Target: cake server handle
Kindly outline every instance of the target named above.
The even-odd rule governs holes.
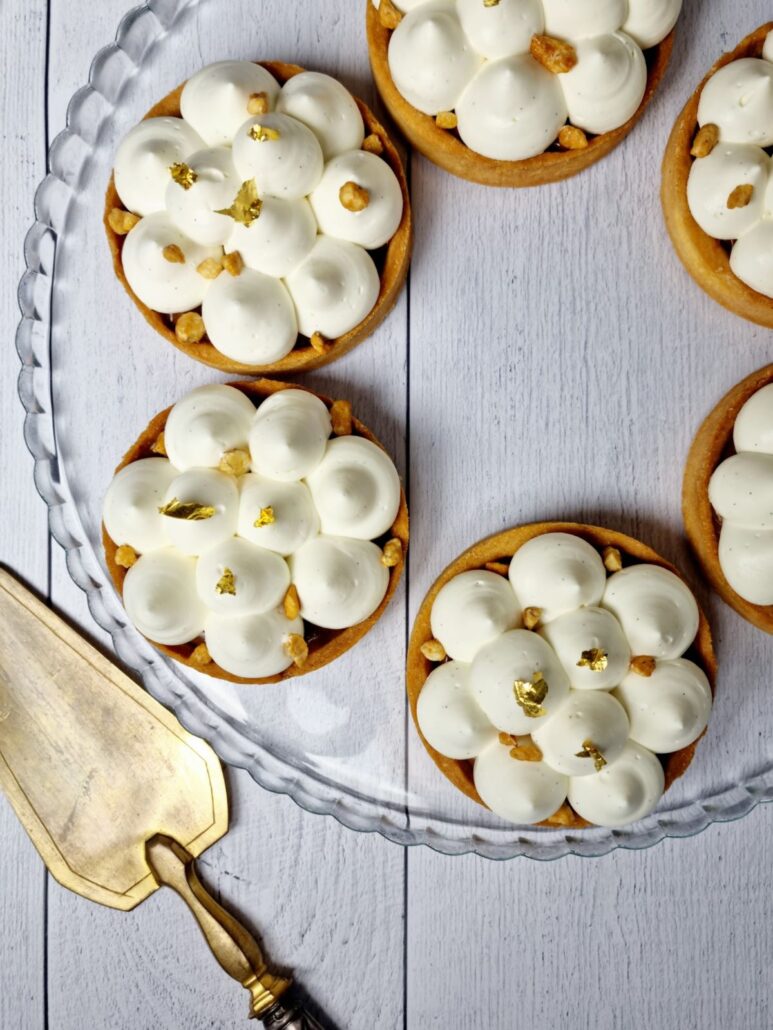
[[[267,964],[259,946],[250,932],[212,897],[199,879],[193,856],[178,842],[164,835],[156,835],[146,845],[147,862],[158,884],[168,887],[177,893],[192,911],[214,956],[223,969],[251,993],[250,1018],[260,1018],[275,1030],[323,1030],[320,1024],[303,1016],[301,1008],[283,1006],[279,1000],[291,986],[291,981],[273,972]],[[280,1021],[284,1012],[285,1022]]]

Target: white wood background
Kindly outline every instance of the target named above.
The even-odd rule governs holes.
[[[514,1028],[680,1028],[766,1030],[773,1025],[773,807],[761,807],[745,820],[640,853],[617,853],[600,860],[565,859],[552,864],[443,858],[424,848],[404,851],[376,836],[349,832],[330,819],[303,814],[289,799],[265,794],[243,773],[230,773],[234,828],[205,858],[203,872],[225,899],[261,931],[272,956],[292,967],[332,1020],[347,1030]],[[526,363],[544,387],[535,415],[535,434],[565,433],[568,460],[592,466],[593,450],[574,430],[547,418],[557,407],[557,353],[538,353],[523,326],[540,322],[561,346],[586,347],[593,309],[611,305],[621,339],[631,319],[647,317],[647,305],[684,295],[716,331],[717,354],[741,337],[750,340],[746,372],[759,364],[767,337],[698,300],[659,241],[660,267],[649,266],[643,249],[662,239],[657,209],[632,230],[632,250],[624,255],[589,252],[589,281],[578,281],[573,268],[555,285],[550,248],[541,247],[528,281],[513,281],[507,256],[546,226],[531,221],[527,202],[472,189],[466,193],[423,161],[413,162],[413,182],[417,213],[440,191],[447,193],[448,224],[420,226],[409,312],[412,348],[410,393],[412,453],[420,447],[424,463],[411,475],[414,510],[438,505],[453,518],[455,542],[437,538],[426,525],[413,561],[423,583],[457,549],[477,536],[526,515],[571,514],[572,497],[558,491],[525,507],[513,482],[513,511],[501,511],[501,492],[480,488],[478,510],[441,488],[449,463],[460,459],[443,430],[450,409],[462,436],[475,435],[490,473],[504,426],[483,407],[452,404],[443,387],[442,367],[472,345],[490,347],[490,363],[470,362],[470,395],[484,397],[520,375]],[[5,802],[0,798],[0,1029],[73,1030],[230,1027],[242,1022],[246,999],[213,963],[176,899],[160,892],[133,914],[123,915],[90,905],[51,882]],[[82,595],[70,582],[59,549],[48,541],[44,507],[34,490],[15,392],[15,285],[22,271],[22,239],[31,219],[33,189],[45,173],[47,145],[63,125],[66,102],[86,79],[92,54],[112,37],[126,0],[0,0],[0,50],[4,71],[0,102],[0,172],[4,202],[1,244],[0,459],[3,487],[0,559],[50,596],[54,605],[94,632]],[[607,422],[621,427],[614,460],[626,468],[625,422],[657,409],[657,364],[674,341],[657,339],[650,354],[619,356],[611,340],[608,363],[575,387],[588,392],[589,408],[604,395],[605,376],[625,385],[631,365],[653,366],[653,390],[631,397],[624,389]],[[764,0],[686,0],[685,22],[707,46],[706,61],[770,15]],[[627,211],[624,198],[654,193],[656,160],[639,165],[614,156],[607,167],[610,230]],[[551,196],[556,254],[588,230],[581,207],[567,212],[556,191]],[[599,490],[591,483],[581,493],[582,515],[620,514],[627,494],[613,489],[600,512]],[[642,488],[642,504],[622,528],[645,527],[658,545],[658,499]],[[650,118],[652,144],[661,147],[678,104],[673,96],[659,100]],[[629,311],[612,290],[617,275],[642,278],[642,307]],[[692,427],[679,425],[679,440],[670,440],[664,416],[663,442],[654,462],[679,462]],[[501,254],[501,279],[480,276],[480,258],[495,245]],[[281,18],[287,6],[313,0],[262,0],[260,16]],[[464,202],[471,196],[486,219],[464,223]],[[687,88],[676,62],[663,91]],[[716,373],[715,397],[738,376],[727,369]],[[590,172],[574,196],[601,186]],[[580,305],[571,303],[581,289],[592,292]],[[346,0],[359,20],[364,3]]]

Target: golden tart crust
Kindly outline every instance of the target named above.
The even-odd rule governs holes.
[[[230,674],[214,662],[202,666],[190,657],[202,641],[201,637],[183,645],[170,647],[150,641],[160,652],[191,668],[219,679],[236,683],[263,684],[275,683],[321,669],[342,655],[362,639],[381,617],[397,589],[403,571],[409,540],[409,517],[405,493],[401,487],[401,500],[396,519],[384,539],[397,538],[403,549],[389,569],[389,581],[386,594],[374,613],[357,625],[341,630],[324,630],[305,623],[305,636],[309,651],[302,668],[293,665],[279,675],[257,679],[245,679]],[[125,454],[116,471],[137,460],[159,456],[153,447],[165,427],[171,406],[155,416]],[[311,391],[300,385],[263,379],[245,382],[232,382],[228,384],[250,397],[257,404],[277,392],[287,389]],[[117,564],[116,555],[119,545],[108,534],[103,524],[102,535],[107,567],[117,591],[122,595],[126,569]],[[380,442],[364,424],[352,418],[352,433],[366,439],[384,449]],[[314,393],[329,409],[334,404],[330,398]]]
[[[610,132],[589,138],[587,147],[580,149],[552,149],[529,159],[514,161],[495,160],[476,153],[465,145],[455,131],[438,127],[434,118],[417,110],[399,92],[392,78],[388,61],[388,46],[392,30],[382,24],[378,10],[370,0],[366,0],[367,6],[366,24],[369,53],[374,79],[380,95],[390,114],[415,149],[441,168],[463,179],[485,185],[500,187],[531,187],[559,181],[572,177],[603,158],[622,142],[642,116],[664,76],[673,48],[674,30],[659,44],[645,52],[648,68],[647,86],[643,100],[635,113],[625,124]]]
[[[406,683],[409,702],[416,729],[428,753],[441,772],[460,790],[475,802],[486,807],[475,788],[473,777],[473,761],[451,759],[434,750],[422,735],[417,716],[418,697],[427,678],[436,665],[424,657],[421,650],[422,644],[431,639],[430,616],[433,603],[441,588],[454,577],[465,571],[482,569],[491,563],[507,565],[514,554],[529,540],[548,533],[562,532],[578,535],[600,551],[607,547],[617,548],[621,553],[624,565],[646,563],[658,565],[683,578],[677,569],[646,545],[633,538],[619,532],[585,524],[558,522],[541,522],[519,526],[482,540],[456,558],[440,575],[427,594],[417,614],[410,640],[407,656]],[[717,667],[709,624],[701,609],[697,638],[685,656],[697,663],[707,675],[713,692]],[[687,770],[694,756],[698,741],[663,758],[666,789]],[[567,802],[549,819],[539,825],[555,828],[580,829],[594,825],[579,817]]]
[[[679,258],[696,283],[716,301],[729,310],[753,322],[773,329],[773,300],[754,290],[735,276],[730,267],[728,251],[722,242],[706,234],[692,217],[687,198],[687,183],[694,158],[690,153],[698,127],[697,114],[701,93],[708,80],[722,67],[743,57],[760,57],[766,36],[773,28],[773,22],[768,22],[742,40],[735,49],[725,54],[716,61],[684,107],[674,126],[667,144],[662,167],[661,199],[667,229]]]
[[[370,135],[377,136],[383,148],[382,156],[397,177],[403,197],[403,216],[397,231],[381,253],[373,253],[380,276],[381,288],[375,307],[358,326],[335,340],[328,340],[324,352],[315,349],[305,337],[300,336],[293,350],[282,359],[267,365],[249,365],[233,360],[220,352],[205,338],[199,343],[185,343],[178,338],[171,320],[143,304],[132,291],[124,274],[121,253],[125,237],[117,234],[109,223],[110,212],[117,208],[123,210],[112,176],[107,187],[103,222],[113,260],[115,274],[148,323],[170,343],[194,359],[224,372],[242,374],[295,374],[322,366],[345,354],[373,333],[394,307],[407,275],[411,257],[413,237],[412,214],[407,180],[401,159],[386,130],[360,98],[354,97],[364,121],[366,138]],[[162,116],[180,117],[180,98],[184,83],[146,112],[144,119]],[[282,84],[303,71],[303,67],[282,62],[258,62]]]
[[[723,600],[747,621],[768,633],[773,633],[773,607],[752,604],[737,594],[726,580],[719,561],[718,550],[721,524],[712,507],[709,498],[709,482],[715,470],[724,459],[733,453],[733,432],[736,419],[743,405],[759,390],[773,381],[773,363],[753,373],[731,389],[716,406],[704,421],[697,432],[688,455],[683,482],[682,507],[686,534],[708,580]]]

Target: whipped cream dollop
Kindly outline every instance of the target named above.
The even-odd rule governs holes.
[[[645,817],[657,804],[664,790],[663,768],[658,758],[692,744],[705,731],[712,704],[711,688],[703,671],[684,656],[698,632],[699,611],[691,592],[677,576],[659,566],[638,563],[608,574],[602,557],[591,544],[576,534],[555,532],[534,537],[519,548],[510,563],[509,576],[487,570],[458,573],[438,590],[430,614],[431,632],[449,657],[431,671],[418,697],[416,717],[424,739],[447,758],[474,759],[474,783],[483,802],[502,818],[518,822],[540,821],[554,815],[567,799],[581,817],[600,825],[619,826]]]
[[[289,638],[306,635],[305,621],[326,629],[347,629],[374,614],[388,591],[392,564],[375,540],[385,541],[398,514],[402,492],[395,467],[382,448],[359,436],[333,436],[331,417],[325,404],[312,393],[297,389],[280,389],[256,406],[247,394],[233,387],[219,384],[196,388],[170,410],[162,436],[154,443],[168,456],[138,459],[117,472],[106,494],[103,512],[104,529],[117,548],[116,562],[129,567],[123,584],[126,614],[142,634],[158,644],[174,646],[204,641],[211,659],[230,675],[251,679],[277,675],[289,668],[298,649]]]
[[[709,498],[714,510],[722,521],[718,555],[721,569],[731,588],[749,603],[761,605],[773,605],[773,475],[773,384],[768,384],[753,394],[740,409],[734,425],[733,442],[737,453],[723,461],[714,472],[709,483]]]
[[[115,188],[124,207],[142,218],[124,238],[121,257],[127,283],[140,302],[166,316],[201,310],[207,342],[227,357],[255,368],[279,362],[298,344],[299,334],[335,340],[357,328],[378,302],[381,287],[379,271],[369,253],[389,243],[402,221],[404,201],[401,183],[384,158],[364,149],[365,127],[358,103],[343,85],[327,75],[306,71],[290,78],[282,87],[266,69],[247,61],[223,61],[203,68],[184,85],[180,99],[182,117],[147,118],[128,133],[117,150],[114,173]]]
[[[691,214],[701,229],[713,238],[732,242],[729,261],[731,270],[738,279],[760,294],[773,298],[773,181],[770,159],[765,149],[773,143],[773,42],[769,33],[761,58],[742,58],[724,66],[711,76],[701,92],[698,109],[698,123],[701,128],[711,124],[717,131],[718,141],[705,156],[695,158],[691,167],[687,187],[687,201]]]
[[[185,236],[165,212],[157,212],[143,218],[126,237],[122,251],[122,263],[127,282],[140,301],[151,309],[169,314],[183,312],[200,306],[207,291],[208,281],[197,272],[198,265],[207,259],[220,259],[221,249],[202,245]],[[168,247],[177,248],[176,260],[168,260]]]
[[[682,0],[500,0],[492,5],[476,0],[426,0],[420,3],[398,3],[405,14],[390,37],[388,52],[389,71],[399,92],[414,108],[430,116],[456,111],[459,137],[472,151],[496,160],[522,160],[541,154],[554,143],[566,121],[592,135],[604,134],[625,124],[640,107],[646,90],[647,68],[643,51],[660,43],[671,31],[681,10]],[[549,60],[538,60],[538,46],[533,51],[532,40],[545,34],[571,46],[572,67],[557,72]]]

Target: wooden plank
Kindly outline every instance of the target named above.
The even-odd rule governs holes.
[[[341,1027],[402,1026],[403,958],[403,854],[377,836],[351,833],[333,820],[305,814],[291,800],[262,792],[245,772],[229,772],[233,817],[230,834],[202,858],[202,875],[243,918],[261,932],[267,953],[290,968],[324,1009]],[[87,1027],[188,1026],[231,1027],[245,1015],[243,995],[216,966],[179,901],[160,892],[133,913],[125,917],[87,904],[52,884],[49,909],[50,943],[49,1004],[63,1030]],[[404,298],[378,335],[337,364],[306,379],[320,391],[347,397],[402,464],[404,442],[406,306]],[[267,0],[261,6],[259,28],[243,56],[280,57],[336,74],[367,100],[372,99],[361,23],[334,13],[332,34],[302,6]],[[110,37],[125,0],[110,0],[95,10],[85,4],[53,0],[51,90],[53,130],[62,123],[65,101],[84,80],[93,52]],[[100,461],[108,469],[149,415],[195,384],[215,378],[214,374],[179,357],[167,365],[147,360],[139,349],[136,368],[127,368],[120,384],[123,426],[115,425]],[[209,60],[232,55],[225,42],[234,26],[256,24],[252,0],[231,4],[233,26],[209,24],[204,4],[196,14],[200,43],[188,71]],[[58,547],[53,556],[54,602],[101,643],[108,643],[87,612],[83,594],[71,583]],[[345,666],[314,677],[313,691],[325,694],[373,676],[357,648]],[[133,356],[138,345],[160,346],[148,331],[144,338],[135,310],[117,292],[118,331],[132,346],[122,353]],[[402,637],[403,592],[375,632],[383,642]],[[404,658],[402,647],[389,655],[384,681],[398,682]],[[98,501],[106,485],[104,473],[96,471],[89,489]],[[176,84],[147,83],[150,93]],[[399,747],[390,759],[401,769],[403,760]],[[402,697],[393,700],[401,719]],[[106,343],[95,334],[94,347]]]
[[[32,0],[4,19],[2,51],[8,73],[0,97],[0,176],[5,184],[4,227],[0,242],[0,264],[6,289],[0,292],[0,331],[5,345],[0,349],[0,465],[4,477],[3,531],[0,537],[0,561],[18,572],[35,588],[44,592],[48,589],[46,512],[32,481],[32,464],[22,436],[23,411],[15,394],[19,363],[12,343],[20,316],[14,291],[24,269],[22,242],[33,219],[32,190],[45,173],[44,85],[45,81],[46,0]],[[0,839],[3,843],[2,886],[0,893],[0,1025],[25,1030],[39,1030],[43,1025],[45,1001],[44,899],[46,886],[45,869],[6,800],[0,795]]]

